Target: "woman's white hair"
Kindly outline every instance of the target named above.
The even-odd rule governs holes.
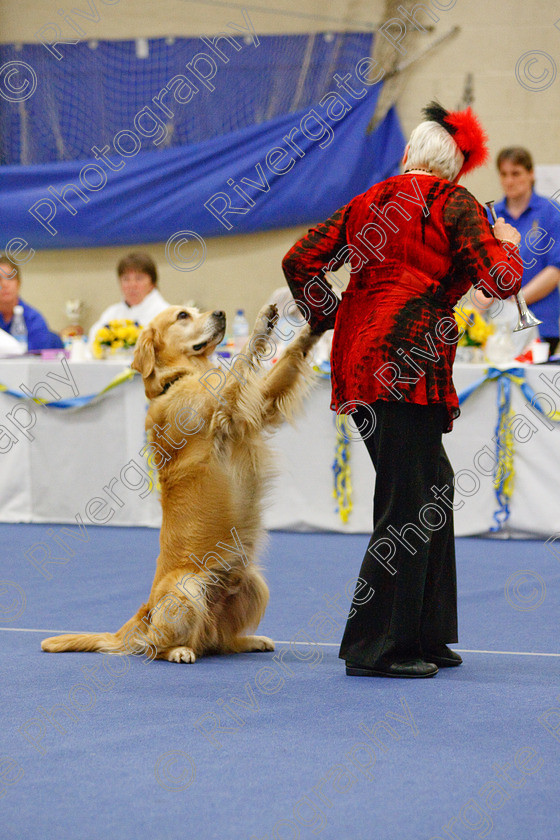
[[[424,121],[417,126],[411,134],[408,146],[408,154],[406,162],[406,169],[412,169],[423,168],[435,171],[448,180],[453,180],[459,172],[464,162],[464,156],[450,134],[438,122]]]

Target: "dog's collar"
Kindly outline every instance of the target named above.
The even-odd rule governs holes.
[[[174,384],[186,375],[186,371],[177,375],[173,378],[167,381],[158,396],[165,394],[170,388]]]

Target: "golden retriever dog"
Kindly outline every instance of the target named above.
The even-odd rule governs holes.
[[[310,367],[304,358],[318,338],[305,325],[270,370],[263,372],[260,361],[270,353],[271,337],[278,315],[275,306],[268,306],[261,312],[243,354],[235,358],[227,370],[215,367],[209,357],[225,335],[224,312],[201,313],[196,309],[173,306],[157,316],[139,336],[132,367],[141,373],[149,403],[147,420],[149,463],[158,470],[161,488],[162,520],[159,557],[148,602],[116,633],[67,634],[44,639],[42,649],[49,652],[88,651],[121,654],[133,653],[174,662],[192,663],[201,654],[274,650],[274,643],[268,637],[252,635],[264,615],[270,593],[255,561],[265,536],[262,521],[263,498],[272,469],[264,433],[292,417],[310,379]]]

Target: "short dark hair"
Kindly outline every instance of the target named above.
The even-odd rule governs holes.
[[[5,264],[11,266],[15,270],[15,274],[18,280],[21,281],[21,278],[18,264],[13,261],[10,257],[5,254],[0,252],[0,265]],[[10,276],[13,276],[13,272],[14,271],[10,272]]]
[[[141,252],[134,252],[129,254],[120,260],[117,267],[117,272],[119,279],[127,270],[135,270],[147,274],[151,279],[154,286],[156,286],[158,281],[157,267],[152,259],[147,253]]]
[[[529,151],[523,147],[517,146],[503,148],[497,156],[496,164],[498,171],[504,161],[509,161],[513,164],[522,166],[529,172],[533,171],[533,162],[532,157]]]

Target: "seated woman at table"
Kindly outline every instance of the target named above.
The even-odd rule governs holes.
[[[21,283],[21,277],[18,265],[5,255],[0,254],[0,328],[9,333],[12,323],[15,305],[23,306],[23,315],[28,334],[28,351],[34,351],[45,349],[52,349],[63,348],[63,343],[59,336],[50,330],[45,319],[40,312],[21,299],[19,295]]]
[[[107,308],[96,323],[91,328],[89,334],[89,343],[92,347],[97,331],[113,320],[130,320],[138,322],[142,326],[148,325],[149,321],[169,306],[157,289],[158,278],[156,265],[148,253],[136,252],[127,255],[118,263],[117,272],[123,299],[118,303]]]
[[[541,339],[549,344],[551,354],[556,353],[559,341],[560,296],[560,207],[551,199],[537,194],[534,189],[535,176],[532,157],[529,151],[522,147],[512,146],[501,150],[497,156],[496,163],[505,197],[494,205],[498,216],[517,229],[521,235],[520,254],[524,267],[522,285],[522,293],[531,311],[542,323],[539,329]],[[484,299],[479,291],[475,296],[475,302],[479,309],[484,309],[491,305],[492,299]]]

